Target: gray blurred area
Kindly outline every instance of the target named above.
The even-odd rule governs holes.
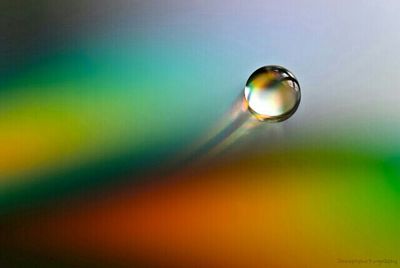
[[[109,1],[84,0],[60,1],[45,1],[41,0],[37,1],[31,0],[24,1],[2,0],[0,4],[0,64],[1,72],[5,72],[24,65],[35,59],[37,54],[40,53],[64,48],[65,44],[69,43],[75,39],[80,39],[103,32],[104,27],[109,27],[113,21],[117,21],[131,14],[131,18],[138,18],[135,13],[140,13],[140,6],[139,1],[129,1],[125,0]],[[136,27],[133,20],[133,27]]]

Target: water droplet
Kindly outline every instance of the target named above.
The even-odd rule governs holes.
[[[301,97],[300,86],[295,76],[291,72],[284,68],[279,66],[265,66],[256,70],[248,79],[244,92],[244,100],[249,110],[258,120],[262,121],[277,122],[286,120],[296,111],[299,105]]]

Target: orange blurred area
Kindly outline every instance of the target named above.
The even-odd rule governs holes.
[[[294,181],[295,175],[292,170],[282,170],[273,164],[268,174],[259,171],[265,168],[258,168],[250,162],[227,163],[223,166],[200,170],[186,170],[164,179],[129,188],[121,189],[109,195],[72,200],[26,219],[19,218],[17,226],[8,233],[9,248],[22,249],[31,253],[48,256],[76,256],[100,261],[110,261],[119,264],[140,264],[146,267],[267,267],[295,267],[315,250],[315,244],[305,243],[309,231],[304,225],[304,216],[301,212],[307,202],[296,190],[297,182],[291,188],[287,181]]]

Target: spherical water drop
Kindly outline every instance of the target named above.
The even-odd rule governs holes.
[[[295,76],[291,72],[284,68],[279,66],[265,66],[256,70],[248,79],[244,92],[244,101],[249,110],[258,120],[262,121],[277,122],[286,120],[295,113],[299,105],[301,97],[300,86]]]

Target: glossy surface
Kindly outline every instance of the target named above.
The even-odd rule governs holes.
[[[293,0],[270,1],[152,0],[147,1],[115,0],[26,1],[18,0],[1,0],[0,47],[0,267],[219,267],[340,268],[348,267],[388,268],[396,265],[376,265],[371,262],[388,259],[400,262],[400,93],[400,21],[398,0],[375,1]],[[196,170],[181,165],[169,173],[164,171],[167,163],[217,125],[240,95],[250,74],[259,67],[276,63],[291,70],[299,80],[302,92],[301,104],[291,119],[275,124],[257,122],[257,128],[243,128],[243,136],[210,162]],[[372,259],[370,264],[346,265],[345,261]]]

